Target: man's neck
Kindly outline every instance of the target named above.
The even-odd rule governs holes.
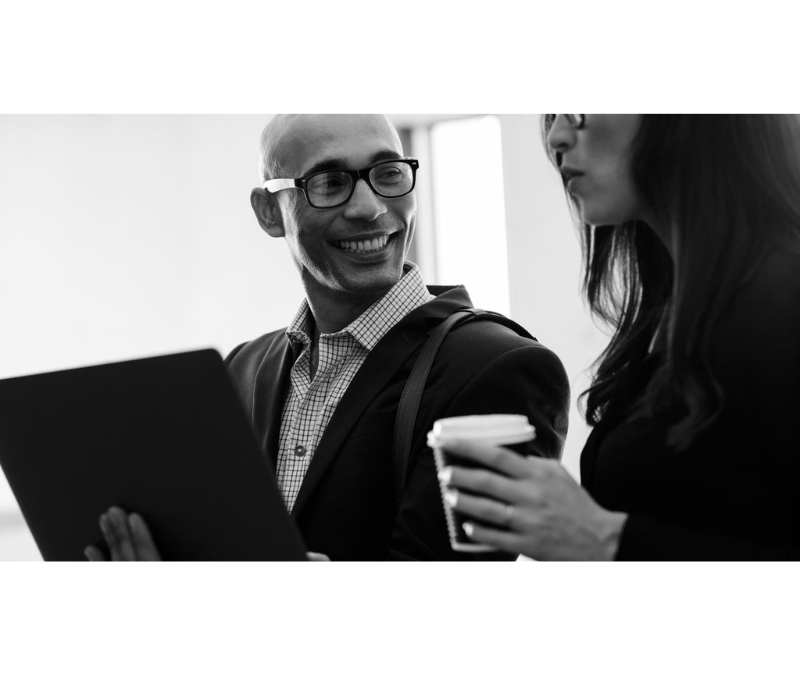
[[[386,290],[373,296],[355,296],[331,298],[307,293],[307,300],[315,322],[314,341],[318,340],[320,334],[326,334],[339,332],[359,317],[371,306],[390,290]]]
[[[389,289],[374,296],[331,297],[326,294],[307,293],[307,299],[313,319],[313,330],[311,336],[310,355],[310,376],[313,381],[316,373],[319,357],[319,342],[321,334],[337,333],[353,322],[386,293]]]

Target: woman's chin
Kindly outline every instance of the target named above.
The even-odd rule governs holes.
[[[642,209],[638,208],[638,204],[625,200],[617,200],[613,203],[607,204],[592,203],[593,200],[587,200],[582,203],[578,202],[578,211],[582,220],[585,224],[597,227],[608,226],[616,226],[636,220],[643,220]]]
[[[607,214],[592,214],[582,213],[581,216],[583,222],[588,225],[595,227],[605,227],[603,226],[611,227],[619,225],[624,221]]]
[[[580,215],[581,219],[585,224],[596,227],[611,226],[617,226],[634,219],[627,214],[623,214],[615,211],[604,210],[580,209]]]

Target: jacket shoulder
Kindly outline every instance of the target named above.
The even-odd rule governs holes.
[[[248,342],[243,343],[234,348],[227,356],[224,361],[225,365],[232,380],[242,396],[246,398],[252,391],[258,371],[268,351],[278,340],[285,339],[285,328],[265,334]]]
[[[508,352],[522,349],[520,356],[531,358],[551,356],[557,358],[551,350],[536,340],[519,334],[511,327],[492,320],[481,319],[469,321],[453,330],[442,343],[441,353],[443,357],[451,356],[460,359],[470,359],[475,365],[491,361]]]
[[[550,349],[533,339],[519,335],[507,326],[489,321],[473,321],[458,327],[445,340],[433,368],[429,382],[439,381],[436,398],[448,401],[447,409],[435,412],[427,423],[427,428],[432,425],[434,417],[501,413],[526,415],[537,431],[537,453],[544,457],[560,458],[566,437],[570,402],[570,388],[568,375],[559,357]]]
[[[285,335],[285,328],[283,328],[266,334],[252,340],[240,344],[233,349],[226,357],[224,361],[227,367],[234,366],[255,358],[261,359],[274,342]]]

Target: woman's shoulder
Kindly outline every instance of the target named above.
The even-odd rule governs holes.
[[[728,372],[732,378],[744,384],[755,385],[763,381],[772,382],[788,378],[797,384],[800,377],[800,253],[789,250],[781,249],[770,252],[742,285],[735,297],[722,335],[718,335],[719,352],[715,358],[721,371]]]

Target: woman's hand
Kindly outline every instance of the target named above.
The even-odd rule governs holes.
[[[448,488],[447,499],[453,508],[469,517],[477,518],[488,524],[481,524],[468,520],[464,527],[471,540],[539,560],[612,560],[616,553],[619,539],[627,514],[610,512],[597,505],[583,488],[578,485],[557,461],[535,457],[523,457],[505,448],[467,441],[460,441],[447,446],[446,452],[484,465],[491,470],[448,467],[439,474],[440,481]]]
[[[129,515],[122,509],[115,506],[100,516],[100,528],[110,552],[112,561],[160,561],[161,557],[156,547],[149,529],[143,518],[135,513]],[[89,561],[107,561],[106,557],[97,547],[88,546],[84,553]]]

